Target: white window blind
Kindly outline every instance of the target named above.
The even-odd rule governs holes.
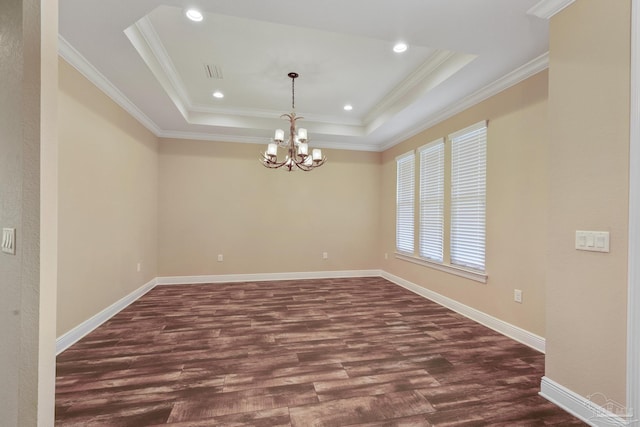
[[[397,183],[396,238],[396,247],[399,252],[410,253],[414,253],[414,210],[415,166],[415,156],[413,151],[397,158]]]
[[[487,132],[486,122],[483,121],[453,134],[449,136],[452,151],[451,190],[451,225],[450,248],[451,264],[482,271],[485,269],[485,222],[486,200],[486,138]]]
[[[443,138],[419,148],[420,170],[420,187],[419,253],[421,257],[438,262],[443,262],[444,212],[444,143]]]

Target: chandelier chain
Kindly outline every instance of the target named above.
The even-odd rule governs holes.
[[[292,110],[296,111],[295,110],[295,78],[292,78]]]

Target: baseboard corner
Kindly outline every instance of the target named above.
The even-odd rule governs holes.
[[[541,380],[541,389],[539,395],[593,427],[603,427],[607,426],[622,427],[636,425],[637,420],[633,419],[632,414],[628,414],[626,408],[622,405],[609,399],[603,393],[594,393],[587,397],[584,397],[578,394],[545,376]]]
[[[64,351],[102,324],[155,287],[158,283],[158,279],[155,278],[140,287],[90,318],[65,333],[56,339],[55,348],[55,352],[56,356]]]

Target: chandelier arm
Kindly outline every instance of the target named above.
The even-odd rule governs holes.
[[[263,165],[264,166],[271,169],[277,169],[285,165],[287,162],[286,160],[282,162],[275,162],[268,157],[263,153],[260,153],[262,157],[263,158],[259,158],[259,159]]]

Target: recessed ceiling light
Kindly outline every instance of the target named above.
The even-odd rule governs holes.
[[[203,15],[199,10],[195,9],[188,9],[185,13],[186,17],[191,20],[195,22],[199,22],[203,20]]]
[[[343,107],[345,111],[349,111],[353,110],[353,106],[349,104],[347,104]]]
[[[211,95],[215,98],[219,98],[218,99],[224,98],[224,94],[220,91],[216,91]]]
[[[397,43],[393,48],[393,51],[397,53],[401,53],[406,51],[408,48],[407,44],[403,43],[399,42],[401,43]]]

